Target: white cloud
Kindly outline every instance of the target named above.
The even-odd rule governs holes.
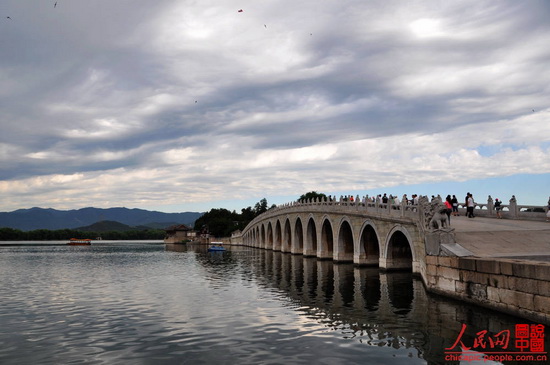
[[[374,1],[337,3],[305,1],[298,3],[271,1],[239,5],[207,1],[159,1],[153,10],[147,2],[124,3],[68,4],[55,15],[47,13],[31,24],[10,23],[11,31],[0,33],[0,39],[10,50],[0,62],[0,124],[2,131],[0,138],[0,190],[5,209],[33,206],[75,207],[94,205],[154,206],[280,195],[288,196],[309,191],[365,190],[371,188],[520,174],[550,174],[548,109],[550,74],[548,67],[550,30],[544,15],[544,6],[507,1],[427,2]],[[10,3],[11,8],[41,15],[46,8]],[[97,20],[108,5],[111,10],[98,24]]]

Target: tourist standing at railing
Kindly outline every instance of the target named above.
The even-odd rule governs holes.
[[[500,219],[502,218],[501,213],[501,208],[502,210],[501,203],[502,203],[497,197],[495,200],[494,207],[496,211],[496,215],[498,219]]]
[[[446,207],[446,212],[448,219],[448,220],[450,226],[450,218],[452,210],[452,200],[450,195],[447,195],[447,196],[444,203]]]
[[[474,218],[474,208],[475,204],[474,202],[473,195],[470,193],[468,193],[467,204],[467,217],[470,218]]]
[[[457,216],[459,215],[458,210],[458,201],[455,194],[454,196],[453,194],[451,201],[452,207],[452,212],[453,216]]]

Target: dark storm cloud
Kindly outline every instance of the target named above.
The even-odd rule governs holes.
[[[338,184],[355,188],[362,181],[371,186],[384,185],[390,179],[415,183],[455,177],[465,163],[473,174],[484,176],[488,159],[477,151],[492,150],[491,162],[501,164],[503,175],[517,173],[526,159],[532,160],[531,170],[548,174],[546,123],[550,52],[546,46],[550,40],[549,6],[543,2],[354,1],[341,3],[267,1],[247,4],[245,12],[235,11],[246,5],[212,1],[134,1],[61,2],[54,8],[50,2],[3,1],[0,10],[14,20],[1,23],[0,92],[0,191],[30,201],[45,199],[38,192],[50,191],[49,204],[75,204],[96,198],[112,202],[122,195],[131,202],[132,192],[168,205],[182,199],[201,200],[269,193],[286,194],[324,181],[329,189]],[[404,174],[397,166],[415,166],[417,175]],[[330,171],[348,169],[344,179],[332,176]],[[167,194],[154,194],[153,190],[161,185]]]

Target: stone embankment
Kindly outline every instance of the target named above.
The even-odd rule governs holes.
[[[523,317],[539,323],[550,324],[550,263],[542,262],[532,262],[516,259],[490,259],[471,257],[460,257],[426,256],[425,284],[430,291],[501,311],[510,314]]]

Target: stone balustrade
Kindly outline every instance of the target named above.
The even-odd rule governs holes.
[[[394,204],[384,203],[380,200],[373,200],[367,196],[360,198],[358,194],[353,201],[346,199],[342,196],[338,199],[312,199],[297,201],[281,204],[267,212],[276,212],[282,209],[287,209],[295,207],[312,206],[318,207],[329,206],[334,208],[341,207],[341,209],[362,211],[386,215],[394,217],[408,217],[413,218],[419,214],[418,206],[411,204],[412,200],[407,204],[403,198],[399,204]],[[506,219],[535,220],[544,220],[546,216],[547,206],[523,205],[518,205],[515,196],[512,196],[508,204],[501,204],[501,216]],[[486,203],[475,202],[474,215],[485,217],[496,217],[493,198],[489,196]],[[465,203],[459,203],[459,212],[466,214],[466,209]]]

